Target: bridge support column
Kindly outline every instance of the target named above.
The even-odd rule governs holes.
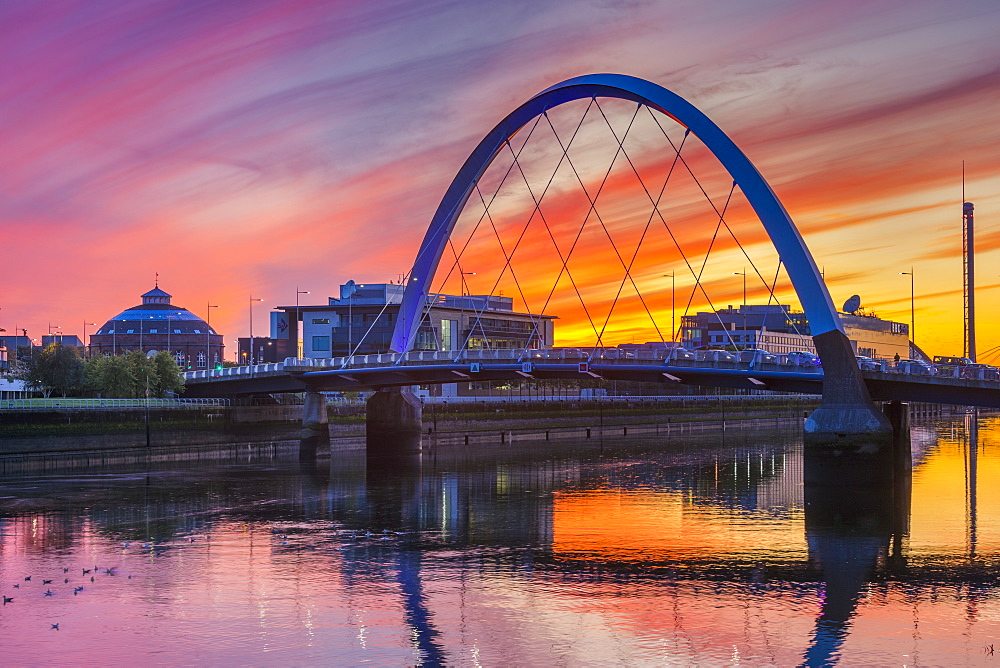
[[[410,387],[394,387],[380,390],[369,398],[366,405],[366,445],[369,454],[391,454],[418,453],[421,449],[422,415],[422,403]]]
[[[328,432],[328,425],[329,421],[328,417],[326,396],[317,392],[307,392],[305,395],[305,400],[303,412],[303,429],[315,432]]]
[[[859,371],[854,351],[844,333],[838,330],[833,330],[814,337],[814,342],[823,362],[824,371],[822,404],[806,419],[804,427],[806,445],[830,446],[849,451],[871,452],[890,446],[892,426],[887,418],[873,403]]]
[[[317,392],[306,392],[303,410],[302,429],[300,436],[300,459],[306,459],[315,458],[317,453],[324,450],[328,452],[330,447],[329,424],[326,396]]]

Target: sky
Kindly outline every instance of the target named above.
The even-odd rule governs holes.
[[[14,0],[0,4],[0,229],[4,230],[0,328],[80,334],[139,301],[156,279],[176,303],[204,317],[208,304],[231,353],[235,337],[247,335],[252,307],[256,335],[265,330],[270,306],[294,304],[297,290],[305,303],[324,303],[345,281],[386,282],[405,276],[440,197],[474,146],[502,117],[539,91],[569,76],[614,71],[647,79],[682,95],[716,122],[753,161],[790,213],[827,280],[835,305],[858,293],[864,307],[886,318],[909,322],[912,266],[916,342],[932,355],[962,352],[962,162],[966,197],[976,204],[978,338],[980,355],[1000,343],[1000,226],[1000,124],[995,123],[1000,100],[1000,7],[988,0],[777,1],[421,1],[191,1]],[[717,272],[715,306],[741,302],[741,271],[754,274],[735,257]],[[635,147],[636,160],[661,170],[671,156]],[[643,282],[651,303],[669,303],[669,283]],[[566,305],[556,331],[579,332],[572,309],[557,297],[552,306]],[[661,277],[677,267],[648,258],[645,277]],[[482,260],[477,260],[475,293],[493,288]],[[624,343],[634,303],[615,312],[627,326],[609,329]],[[748,302],[768,296],[748,279]],[[598,295],[616,290],[595,278]]]

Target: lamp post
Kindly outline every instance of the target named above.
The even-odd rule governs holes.
[[[303,333],[299,325],[300,320],[299,299],[299,295],[304,294],[310,294],[310,291],[300,291],[296,285],[296,328],[295,332],[296,354],[297,359],[302,357],[302,348],[300,335],[304,334]]]
[[[145,353],[143,344],[144,324],[144,319],[140,318],[139,322],[140,324],[139,352]],[[153,316],[150,316],[150,319],[153,319]]]
[[[745,312],[746,304],[746,273],[745,266],[742,272],[733,272],[733,275],[741,275],[743,280],[743,303],[740,309],[743,314],[743,327],[742,340],[745,344],[747,340],[746,325],[746,310]]]
[[[462,339],[462,346],[464,347],[466,343],[465,337],[461,336],[461,332],[464,332],[465,325],[464,320],[464,299],[467,293],[468,293],[471,298],[471,290],[467,290],[467,284],[465,276],[469,276],[476,275],[476,272],[461,272],[461,278],[460,321],[460,336]],[[471,324],[469,328],[471,337]],[[453,346],[458,342],[453,342]]]
[[[249,348],[250,354],[249,359],[251,366],[254,362],[253,351],[253,331],[252,324],[253,320],[252,315],[252,309],[254,302],[261,302],[264,300],[260,298],[253,298],[251,292],[249,299]]]
[[[83,338],[84,356],[85,360],[88,356],[89,345],[87,345],[86,336],[86,331],[88,326],[96,326],[96,323],[88,323],[84,321],[82,329],[83,331]]]
[[[912,265],[910,272],[899,272],[899,275],[909,275],[911,284],[911,316],[910,339],[915,346],[915,313],[914,274]]]
[[[210,338],[211,334],[210,317],[212,308],[217,308],[220,306],[207,303],[207,316],[206,323],[207,327],[206,336],[206,369],[209,369],[210,359]]]
[[[663,274],[662,277],[667,277],[668,275],[671,279],[671,321],[672,325],[671,334],[671,339],[672,343],[676,341],[677,331],[675,321],[675,271],[673,271],[669,274]]]

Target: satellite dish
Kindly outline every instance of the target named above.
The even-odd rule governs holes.
[[[351,297],[356,293],[357,289],[356,283],[352,280],[348,280],[345,284],[341,286],[341,299],[347,299]]]
[[[859,310],[861,304],[861,300],[859,295],[853,295],[845,302],[842,308],[843,312],[852,314]]]

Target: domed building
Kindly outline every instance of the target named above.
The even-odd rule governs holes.
[[[215,332],[205,321],[186,309],[171,304],[171,296],[157,286],[141,296],[142,304],[127,309],[110,319],[91,336],[88,351],[90,355],[117,355],[131,350],[152,351],[170,351],[174,356],[180,368],[184,370],[204,369],[222,363],[224,350],[223,336]]]

